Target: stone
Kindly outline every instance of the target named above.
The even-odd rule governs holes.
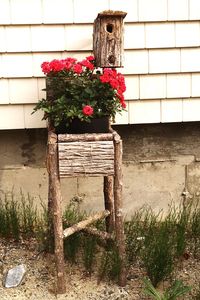
[[[5,284],[3,285],[7,288],[16,287],[20,285],[23,279],[25,274],[26,274],[26,269],[25,265],[21,264],[13,268],[8,271],[5,280]]]

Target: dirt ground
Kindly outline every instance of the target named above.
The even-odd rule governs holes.
[[[101,300],[118,300],[122,299],[129,300],[138,300],[149,299],[143,295],[143,285],[142,280],[145,275],[145,272],[137,266],[129,270],[127,284],[126,288],[121,288],[112,282],[107,282],[103,281],[97,284],[97,274],[93,274],[92,276],[88,276],[80,266],[74,265],[66,264],[66,272],[67,292],[63,295],[55,295],[55,266],[53,260],[53,256],[37,250],[36,249],[34,242],[26,242],[18,244],[14,243],[8,243],[4,241],[0,241],[0,300],[53,300],[58,299],[62,300],[66,299],[71,300],[83,300],[90,299]],[[193,287],[192,292],[183,298],[188,300],[195,299],[192,295],[198,287],[200,280],[200,263],[190,258],[182,261],[177,272],[177,277]],[[21,285],[15,288],[5,288],[3,285],[4,279],[6,274],[9,269],[20,264],[26,264],[27,272]]]

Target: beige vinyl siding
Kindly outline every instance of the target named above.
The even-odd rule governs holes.
[[[124,68],[120,69],[126,78],[127,90],[125,94],[127,105],[127,111],[116,117],[116,124],[133,124],[167,122],[176,122],[199,121],[200,117],[200,67],[200,0],[192,0],[96,0],[0,0],[0,129],[31,128],[46,127],[46,121],[41,121],[42,113],[31,115],[34,104],[46,94],[42,90],[45,86],[45,79],[40,67],[43,61],[63,58],[67,56],[73,56],[81,59],[92,52],[92,42],[93,22],[98,12],[109,9],[126,11],[124,34]]]

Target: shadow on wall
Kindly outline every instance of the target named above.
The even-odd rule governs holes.
[[[25,194],[30,193],[34,198],[38,198],[40,194],[44,194],[44,189],[46,192],[47,186],[47,178],[45,162],[46,143],[47,139],[47,133],[45,129],[31,129],[27,130],[0,130],[0,158],[1,156],[0,165],[0,190],[1,194],[9,192],[13,190],[15,195],[20,194],[21,189]]]
[[[4,196],[4,194],[11,193],[13,190],[14,195],[17,199],[21,199],[21,192],[25,195],[30,194],[39,206],[41,199],[46,204],[48,200],[48,175],[46,167],[46,156],[47,134],[47,129],[30,129],[28,130],[4,130],[0,131],[0,186],[0,196]],[[61,180],[61,186],[63,193],[63,206],[65,206],[69,201],[71,199],[80,192],[81,197],[90,189],[86,188],[87,179],[80,179],[79,186],[77,178],[69,178]],[[81,184],[82,188],[77,189]],[[96,193],[96,189],[93,194],[94,195]],[[90,192],[93,190],[91,187]],[[86,203],[83,204],[87,207]],[[93,202],[94,205],[95,198]]]

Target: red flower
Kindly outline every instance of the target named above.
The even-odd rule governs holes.
[[[126,107],[126,103],[124,102],[125,101],[121,102],[122,109],[123,107],[125,110]]]
[[[103,73],[115,78],[117,74],[117,71],[114,69],[109,68],[105,68],[103,71]]]
[[[104,74],[100,76],[100,81],[103,83],[108,83],[110,80],[110,78],[108,74]]]
[[[57,72],[62,71],[64,68],[63,62],[60,60],[55,59],[53,60],[49,63],[49,64],[52,71]]]
[[[89,105],[85,105],[87,106],[84,106],[82,110],[84,115],[89,116],[93,114],[93,108]]]
[[[81,74],[83,70],[82,65],[79,63],[75,64],[73,66],[73,71],[78,74]]]
[[[95,60],[94,56],[90,55],[91,56],[87,56],[86,59],[89,61],[94,61]]]
[[[49,63],[50,62],[43,62],[41,65],[42,70],[44,74],[48,74],[51,70]]]
[[[84,60],[83,60],[80,62],[82,66],[83,66],[91,70],[94,70],[94,66],[91,62],[86,59]]]
[[[115,79],[111,79],[109,83],[110,83],[110,84],[113,89],[117,89],[119,85],[118,81]]]

